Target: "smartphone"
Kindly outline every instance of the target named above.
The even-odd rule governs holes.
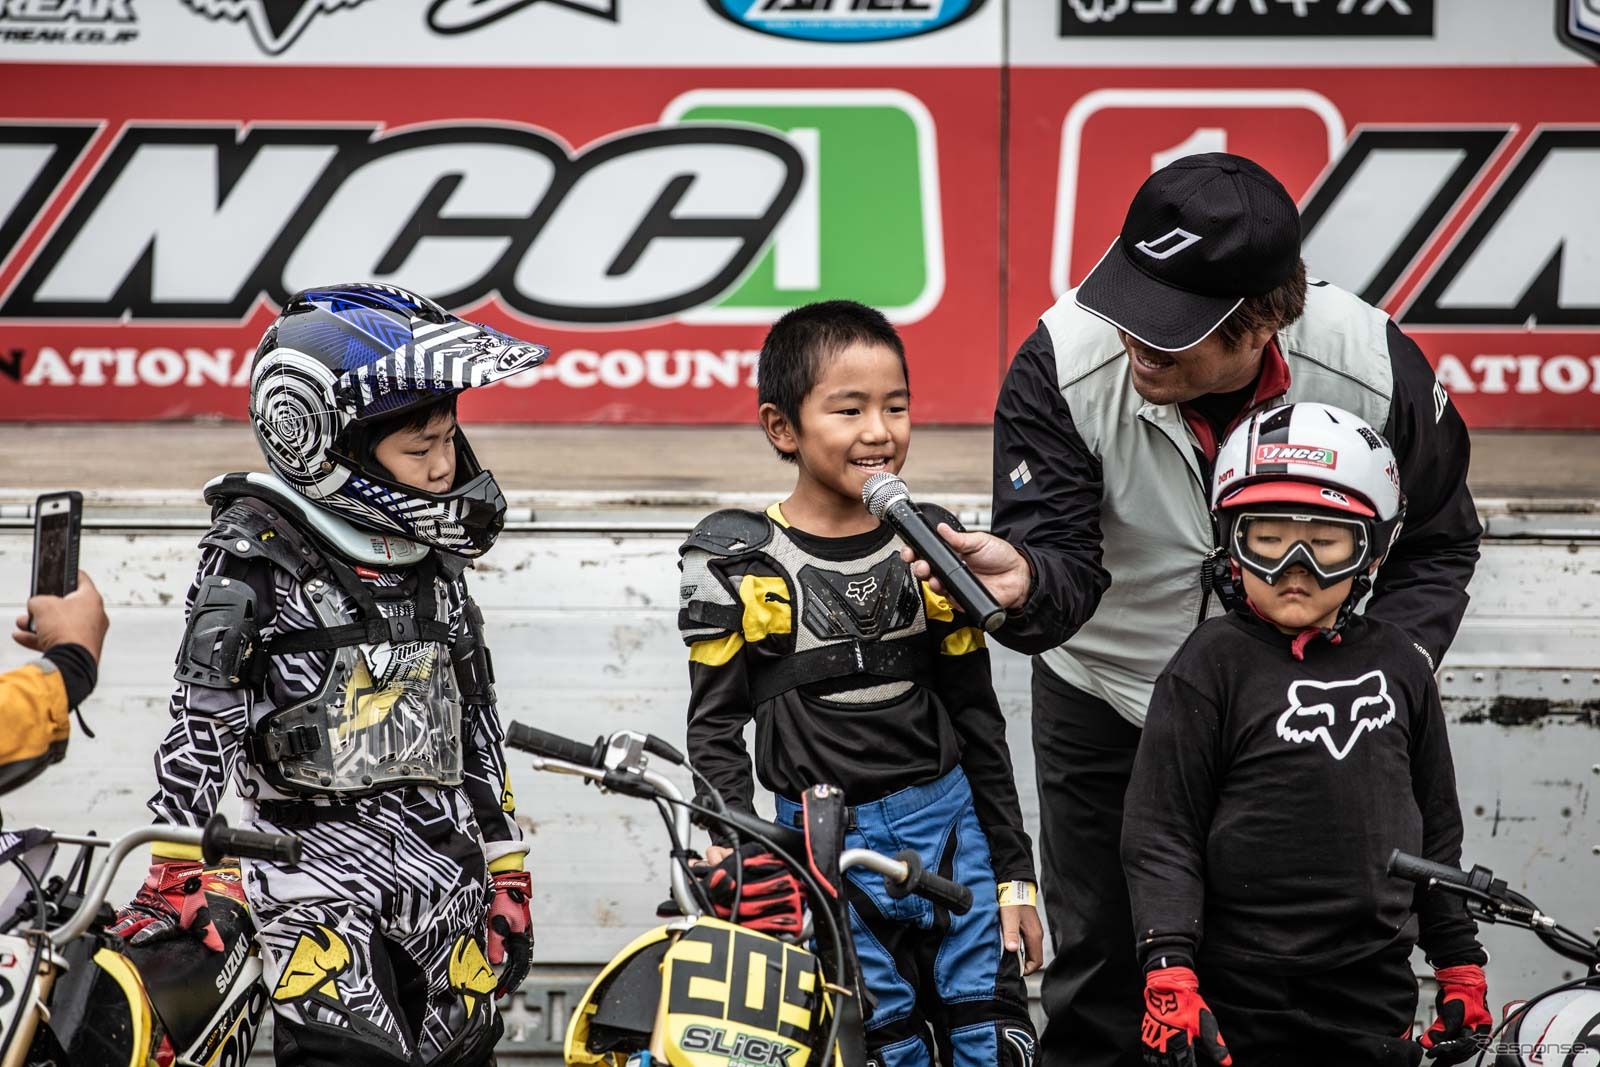
[[[82,495],[77,490],[40,495],[37,499],[34,511],[34,544],[32,566],[31,595],[65,596],[77,588],[81,527]]]

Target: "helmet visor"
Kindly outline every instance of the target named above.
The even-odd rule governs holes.
[[[1315,576],[1321,586],[1326,587],[1350,577],[1362,570],[1370,559],[1371,538],[1367,523],[1359,519],[1280,512],[1250,512],[1239,515],[1234,522],[1230,552],[1240,564],[1268,582],[1274,582],[1285,571],[1297,563]]]

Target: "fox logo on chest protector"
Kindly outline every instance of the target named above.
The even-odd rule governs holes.
[[[1378,730],[1395,720],[1396,708],[1387,688],[1387,678],[1381,670],[1374,670],[1353,680],[1334,682],[1302,680],[1291,683],[1288,690],[1288,707],[1277,719],[1276,732],[1281,739],[1293,743],[1309,743],[1320,740],[1336,760],[1344,760],[1362,735]]]

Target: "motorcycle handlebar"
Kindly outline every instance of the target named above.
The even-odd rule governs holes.
[[[213,816],[204,829],[200,844],[203,857],[208,864],[217,864],[226,856],[255,859],[286,865],[298,865],[301,854],[301,840],[296,836],[230,828],[221,816]]]
[[[907,848],[893,858],[906,869],[903,879],[886,878],[885,888],[890,897],[898,899],[913,893],[944,907],[957,916],[969,911],[973,903],[973,896],[969,888],[926,869],[919,854]]]
[[[506,742],[510,747],[542,757],[559,760],[580,766],[599,770],[604,768],[603,758],[606,747],[603,737],[589,745],[518,722],[512,722],[507,729]]]
[[[972,894],[968,888],[926,870],[916,852],[907,850],[893,858],[865,849],[846,849],[841,856],[841,870],[860,865],[884,875],[888,892],[897,899],[915,893],[959,915],[971,910]],[[590,745],[515,721],[507,726],[506,744],[513,748],[596,772],[605,770],[604,756],[609,744],[603,735]],[[701,813],[695,821],[718,821],[739,834],[766,839],[792,856],[806,855],[806,837],[803,831],[730,809],[716,815]],[[682,756],[654,736],[647,738],[647,749],[671,761],[682,762]]]
[[[52,836],[58,843],[107,848],[108,852],[71,919],[48,934],[56,947],[64,946],[84,934],[94,922],[122,863],[133,850],[147,843],[199,846],[210,863],[220,857],[219,848],[232,854],[289,863],[298,862],[301,841],[297,837],[229,829],[223,816],[214,816],[204,829],[163,825],[146,826],[111,840],[99,838],[57,834]]]
[[[1466,888],[1470,886],[1468,873],[1459,869],[1432,862],[1396,849],[1391,854],[1388,865],[1388,873],[1392,876],[1401,878],[1422,885],[1434,882]]]

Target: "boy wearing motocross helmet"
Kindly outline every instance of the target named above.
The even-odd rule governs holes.
[[[1388,856],[1396,848],[1454,867],[1459,863],[1462,827],[1446,726],[1430,662],[1400,628],[1355,610],[1404,519],[1404,504],[1391,448],[1370,426],[1340,408],[1299,402],[1258,413],[1234,430],[1218,454],[1212,501],[1234,611],[1198,626],[1158,678],[1127,798],[1122,853],[1146,984],[1141,1035],[1147,1064],[1409,1065],[1427,1055],[1438,1064],[1458,1063],[1478,1053],[1490,1030],[1483,952],[1458,898],[1385,876]],[[1418,994],[1409,956],[1419,942],[1436,972],[1438,1018],[1415,1044],[1409,1037]]]
[[[467,592],[463,570],[492,545],[504,522],[505,501],[491,473],[481,468],[455,419],[456,396],[539,365],[547,351],[453,316],[430,300],[391,286],[361,283],[297,292],[263,337],[252,371],[249,414],[270,473],[227,474],[205,486],[214,515],[188,602],[188,626],[178,652],[172,727],[155,758],[159,789],[149,803],[159,823],[201,826],[218,804],[230,774],[243,798],[245,821],[265,831],[298,834],[304,846],[298,866],[245,862],[242,883],[262,943],[279,1065],[487,1064],[502,1027],[492,1000],[521,983],[531,953],[525,844],[514,816],[481,614]],[[117,926],[134,944],[190,935],[219,948],[200,886],[198,857],[158,845],[147,881]]]
[[[994,694],[983,633],[911,572],[894,531],[865,508],[862,487],[876,472],[899,472],[910,441],[910,396],[903,343],[880,311],[842,299],[807,305],[782,316],[765,338],[758,369],[759,418],[771,446],[798,471],[794,493],[764,511],[725,510],[703,519],[682,547],[679,627],[691,661],[688,747],[691,760],[733,808],[752,813],[751,757],[743,741],[746,724],[756,721],[755,771],[774,794],[780,823],[797,819],[801,794],[815,783],[839,786],[850,809],[846,845],[892,853],[914,847],[930,869],[970,887],[975,905],[959,917],[916,897],[891,900],[880,876],[849,871],[850,922],[866,988],[874,998],[865,1036],[877,1063],[899,1067],[932,1063],[933,1047],[946,1067],[1028,1067],[1035,1047],[1018,952],[1034,970],[1042,952],[1030,842],[1022,824],[1001,709]],[[928,523],[960,526],[949,511],[923,504]],[[706,858],[725,862],[728,841],[720,840]]]

